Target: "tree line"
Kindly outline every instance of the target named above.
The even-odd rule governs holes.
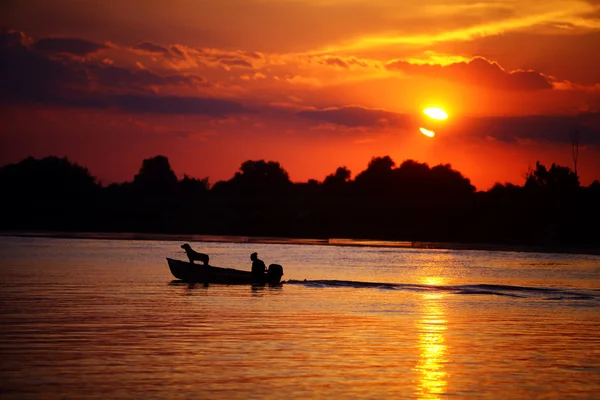
[[[470,180],[447,164],[432,166],[409,159],[398,165],[388,156],[372,158],[367,168],[354,177],[345,166],[322,179],[293,184],[283,166],[273,161],[245,161],[231,179],[210,185],[208,178],[199,179],[187,176],[178,179],[167,158],[161,155],[144,160],[134,181],[104,186],[85,168],[64,158],[50,157],[40,159],[28,158],[18,163],[0,167],[1,213],[0,230],[46,230],[100,232],[132,232],[291,237],[296,238],[343,238],[539,245],[554,247],[597,247],[600,242],[600,184],[597,180],[587,187],[581,186],[578,177],[570,168],[553,164],[548,168],[538,162],[527,174],[522,185],[497,184],[488,191],[476,191]]]

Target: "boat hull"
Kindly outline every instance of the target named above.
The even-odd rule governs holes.
[[[224,268],[199,264],[193,264],[184,261],[167,258],[168,265],[173,276],[178,279],[188,282],[222,284],[261,284],[280,285],[283,273],[282,268],[274,263],[269,267],[269,273],[265,275],[263,279],[256,279],[250,271],[246,271],[229,268]],[[274,264],[279,268],[273,268]]]

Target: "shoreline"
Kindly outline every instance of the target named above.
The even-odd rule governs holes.
[[[72,232],[50,231],[0,231],[0,237],[28,237],[76,239],[111,240],[145,240],[168,241],[203,242],[249,243],[272,244],[317,245],[336,246],[375,247],[413,249],[458,250],[489,251],[524,252],[595,255],[600,255],[600,248],[580,248],[566,247],[562,248],[537,245],[519,245],[483,243],[438,242],[418,241],[403,241],[337,238],[321,239],[299,238],[262,237],[227,235],[168,234],[121,232]]]

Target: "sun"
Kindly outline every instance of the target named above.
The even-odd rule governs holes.
[[[435,132],[422,127],[418,129],[420,130],[420,132],[426,136],[431,137],[431,138],[435,136]]]
[[[427,115],[429,117],[433,119],[440,120],[445,120],[448,118],[448,114],[442,109],[437,107],[428,107],[423,110],[423,113]]]

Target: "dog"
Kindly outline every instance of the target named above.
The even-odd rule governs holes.
[[[209,256],[206,254],[194,251],[188,243],[181,245],[181,246],[185,251],[190,263],[194,264],[195,259],[201,262],[205,265],[209,265]]]

